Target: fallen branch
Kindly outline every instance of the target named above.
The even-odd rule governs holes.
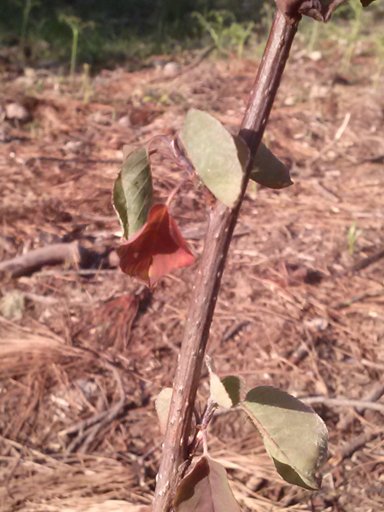
[[[12,277],[18,277],[24,275],[28,275],[40,269],[44,266],[52,265],[65,264],[82,268],[96,267],[100,266],[105,255],[89,249],[85,248],[76,241],[75,242],[55,244],[33,250],[25,254],[0,263],[0,274],[6,274]]]

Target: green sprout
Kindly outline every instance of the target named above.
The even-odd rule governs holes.
[[[79,35],[86,28],[94,28],[94,22],[84,22],[78,17],[70,15],[60,14],[59,20],[69,26],[72,32],[71,58],[70,59],[70,77],[73,77],[75,73],[77,60]]]
[[[244,24],[236,22],[234,15],[230,12],[225,10],[212,10],[205,16],[198,12],[193,12],[192,16],[198,23],[203,30],[208,33],[216,49],[220,53],[227,53],[225,48],[236,48],[238,57],[241,58],[244,50],[244,47],[251,34],[254,27],[254,22],[242,23]]]
[[[356,250],[357,241],[361,234],[361,230],[357,228],[357,226],[355,222],[353,222],[349,228],[347,233],[347,237],[348,251],[351,256],[353,256]]]
[[[24,50],[26,42],[27,32],[30,16],[32,9],[40,4],[40,0],[25,0],[23,9],[22,14],[22,18],[20,34],[20,46],[21,50]]]

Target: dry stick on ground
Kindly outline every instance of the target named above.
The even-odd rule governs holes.
[[[313,397],[306,397],[299,399],[304,403],[312,405],[318,404],[322,404],[326,406],[345,407],[349,407],[363,409],[369,409],[377,411],[384,413],[384,404],[377,403],[370,401],[348,399],[346,398],[330,398],[322,396],[315,396]]]
[[[181,475],[179,469],[188,458],[188,440],[190,435],[192,414],[210,327],[228,250],[248,181],[251,167],[250,163],[245,176],[241,196],[236,206],[232,210],[219,202],[211,213],[203,254],[197,274],[190,305],[174,384],[167,429],[165,436],[161,463],[158,475],[153,508],[154,512],[168,512],[172,506],[172,498]],[[277,11],[271,30],[269,39],[260,65],[241,127],[240,134],[248,145],[252,156],[254,156],[262,137],[266,125],[297,28],[298,20],[289,23],[281,13]]]
[[[26,274],[31,273],[45,265],[53,265],[65,262],[73,264],[77,264],[80,259],[79,247],[76,241],[69,243],[60,243],[33,250],[25,254],[0,263],[0,273],[4,273],[16,277]]]
[[[88,267],[92,266],[96,268],[100,266],[103,262],[103,255],[82,246],[77,241],[65,243],[58,243],[35,249],[23,255],[18,256],[0,263],[0,274],[10,275],[12,277],[17,277],[30,274],[47,265],[56,265],[62,263],[82,267]]]

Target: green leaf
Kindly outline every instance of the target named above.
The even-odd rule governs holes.
[[[235,376],[229,376],[221,380],[218,375],[214,372],[212,358],[206,354],[205,358],[205,362],[208,369],[210,382],[210,400],[224,409],[229,409],[239,403],[240,399],[240,390],[241,384],[239,378]]]
[[[174,503],[174,507],[177,512],[241,512],[239,506],[234,497],[229,485],[226,472],[224,467],[216,461],[207,456],[203,456],[195,465],[191,472],[185,477],[181,481],[176,491]]]
[[[218,375],[212,371],[209,371],[210,385],[210,399],[222,408],[227,409],[231,408],[233,404],[231,399],[229,395],[226,390],[226,389]]]
[[[236,406],[240,402],[241,384],[239,377],[235,376],[228,376],[220,380],[232,402],[232,406]]]
[[[250,176],[250,179],[266,187],[274,189],[281,189],[289,186],[293,184],[290,177],[289,171],[285,164],[281,161],[269,150],[265,144],[261,142],[255,156]]]
[[[162,389],[157,397],[155,401],[155,406],[159,421],[160,427],[161,434],[165,434],[166,429],[167,425],[170,407],[173,389],[169,387]]]
[[[237,155],[243,170],[243,174],[245,172],[249,163],[250,159],[250,151],[248,146],[244,140],[238,135],[234,135],[233,137],[236,147],[237,151]]]
[[[147,150],[143,147],[132,150],[127,145],[123,149],[123,165],[114,184],[113,195],[113,204],[122,226],[125,238],[127,239],[140,229],[146,222],[148,213],[152,204],[152,182],[149,159]]]
[[[283,162],[278,159],[267,147],[263,142],[261,142],[257,151],[252,165],[252,169],[250,175],[250,179],[266,187],[274,189],[281,189],[292,185],[292,183],[288,169]],[[234,138],[238,153],[238,157],[244,171],[246,170],[250,157],[249,148],[240,136],[234,136]]]
[[[184,125],[180,134],[180,139],[188,157],[202,181],[217,199],[229,207],[233,207],[240,195],[241,191],[243,176],[242,166],[239,160],[236,145],[232,136],[219,121],[207,113],[193,108],[187,114]]]
[[[268,386],[260,386],[249,391],[241,406],[261,433],[266,450],[272,458],[278,472],[286,481],[314,491],[319,488],[321,480],[317,476],[317,472],[327,456],[327,447],[328,435],[326,427],[323,421],[312,409],[284,391]]]

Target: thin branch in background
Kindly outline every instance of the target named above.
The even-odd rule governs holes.
[[[384,404],[361,400],[357,400],[342,398],[329,398],[321,396],[315,396],[313,397],[299,398],[302,402],[310,405],[321,404],[326,406],[345,407],[350,407],[362,409],[369,409],[384,413]]]

